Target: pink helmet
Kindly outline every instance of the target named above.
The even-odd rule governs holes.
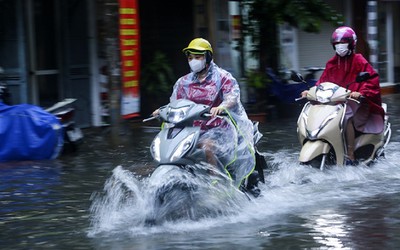
[[[334,31],[331,38],[331,43],[333,46],[333,48],[336,43],[349,43],[349,48],[350,50],[354,50],[356,45],[357,39],[357,38],[356,34],[352,28],[345,26],[341,26]]]

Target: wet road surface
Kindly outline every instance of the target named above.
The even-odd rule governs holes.
[[[109,204],[101,209],[105,214],[95,214],[91,209],[96,199],[94,194],[109,191],[113,188],[105,185],[111,177],[128,178],[123,170],[128,170],[141,183],[152,172],[153,166],[148,148],[157,130],[150,126],[145,127],[136,125],[121,137],[121,146],[112,149],[104,136],[105,130],[95,130],[85,131],[85,141],[78,154],[65,156],[53,161],[41,161],[6,163],[0,163],[0,245],[4,249],[211,249],[396,249],[400,244],[400,205],[400,158],[398,151],[400,144],[400,94],[383,97],[388,106],[393,135],[386,151],[386,158],[369,167],[334,168],[324,172],[297,165],[297,156],[300,148],[297,141],[295,124],[297,116],[265,122],[259,127],[264,135],[259,146],[271,167],[267,174],[267,183],[261,187],[263,196],[244,205],[234,213],[226,216],[195,221],[183,221],[152,227],[136,224],[132,220],[144,207],[134,204]],[[108,223],[90,224],[93,217]],[[114,205],[121,205],[118,209],[124,213],[116,213]]]

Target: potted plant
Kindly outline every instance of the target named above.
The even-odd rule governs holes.
[[[172,91],[172,88],[176,80],[172,68],[169,63],[165,54],[159,51],[156,51],[153,56],[152,60],[144,66],[142,72],[141,76],[142,108],[142,114],[151,114],[151,112],[163,105],[167,104],[169,101],[169,97]]]
[[[267,109],[268,99],[268,93],[267,89],[271,81],[265,74],[257,70],[251,70],[247,72],[246,78],[248,93],[248,103],[246,103],[246,107],[250,117],[255,120],[263,121],[265,118]]]

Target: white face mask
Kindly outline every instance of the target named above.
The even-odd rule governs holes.
[[[335,50],[337,54],[341,57],[343,57],[349,54],[348,43],[339,43],[335,45]]]
[[[206,60],[204,59],[201,60],[197,59],[191,59],[193,60],[189,61],[189,65],[191,69],[194,73],[197,73],[201,71],[205,68],[206,62]]]

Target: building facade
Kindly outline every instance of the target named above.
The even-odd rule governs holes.
[[[76,120],[80,127],[102,126],[102,100],[101,96],[103,77],[107,56],[106,41],[108,36],[107,31],[107,5],[118,5],[118,0],[1,0],[0,5],[0,65],[4,70],[3,80],[7,83],[11,92],[13,104],[28,103],[46,107],[65,98],[76,98]],[[138,0],[141,34],[140,43],[141,63],[142,69],[150,62],[154,52],[160,51],[166,55],[176,77],[188,72],[188,66],[182,50],[193,38],[200,36],[210,40],[214,47],[216,58],[225,68],[232,69],[230,54],[228,0],[198,0],[156,1]]]
[[[400,16],[395,13],[400,13],[400,1],[369,1],[365,0],[339,1],[326,0],[327,3],[344,16],[345,25],[352,27],[357,33],[358,39],[356,51],[364,55],[379,73],[382,84],[396,84],[400,83]],[[280,33],[282,50],[281,53],[281,63],[283,68],[299,70],[305,67],[313,66],[324,67],[327,60],[333,56],[334,52],[330,42],[331,35],[336,27],[333,27],[327,23],[324,23],[320,33],[316,34],[307,33],[293,28],[293,27],[282,25]]]
[[[45,107],[65,98],[76,98],[76,120],[80,127],[101,126],[102,122],[101,94],[102,70],[106,59],[105,38],[107,37],[105,11],[107,4],[118,4],[118,0],[0,0],[0,66],[4,71],[3,79],[8,85],[11,91],[13,104],[30,103]],[[140,41],[141,67],[144,68],[150,61],[155,51],[160,51],[165,54],[176,78],[188,72],[189,68],[181,51],[194,37],[203,37],[212,43],[214,51],[214,60],[222,67],[232,72],[235,77],[240,78],[248,68],[255,67],[257,62],[250,57],[246,50],[238,52],[236,39],[240,38],[240,26],[236,22],[242,11],[238,9],[239,1],[219,0],[194,0],[158,1],[138,0],[140,24]],[[382,82],[400,83],[400,5],[400,1],[387,0],[375,1],[359,0],[345,1],[325,0],[345,17],[345,24],[353,27],[359,36],[358,49],[372,61],[380,74]],[[324,66],[326,61],[334,54],[329,39],[335,27],[325,24],[319,34],[306,33],[283,25],[280,32],[282,38],[281,47],[281,65],[285,68],[298,70],[308,66]]]
[[[90,44],[94,39],[94,35],[89,28],[90,25],[88,15],[93,7],[94,1],[72,1],[62,0],[58,1],[48,0],[2,0],[0,4],[0,65],[4,71],[3,79],[8,85],[11,91],[13,104],[24,103],[29,103],[47,107],[66,97],[73,97],[78,99],[77,106],[77,121],[84,126],[91,124],[90,117],[86,114],[91,114],[90,105],[91,101],[90,94],[92,90],[90,84],[92,72],[91,65],[91,59],[95,51],[91,50]]]

